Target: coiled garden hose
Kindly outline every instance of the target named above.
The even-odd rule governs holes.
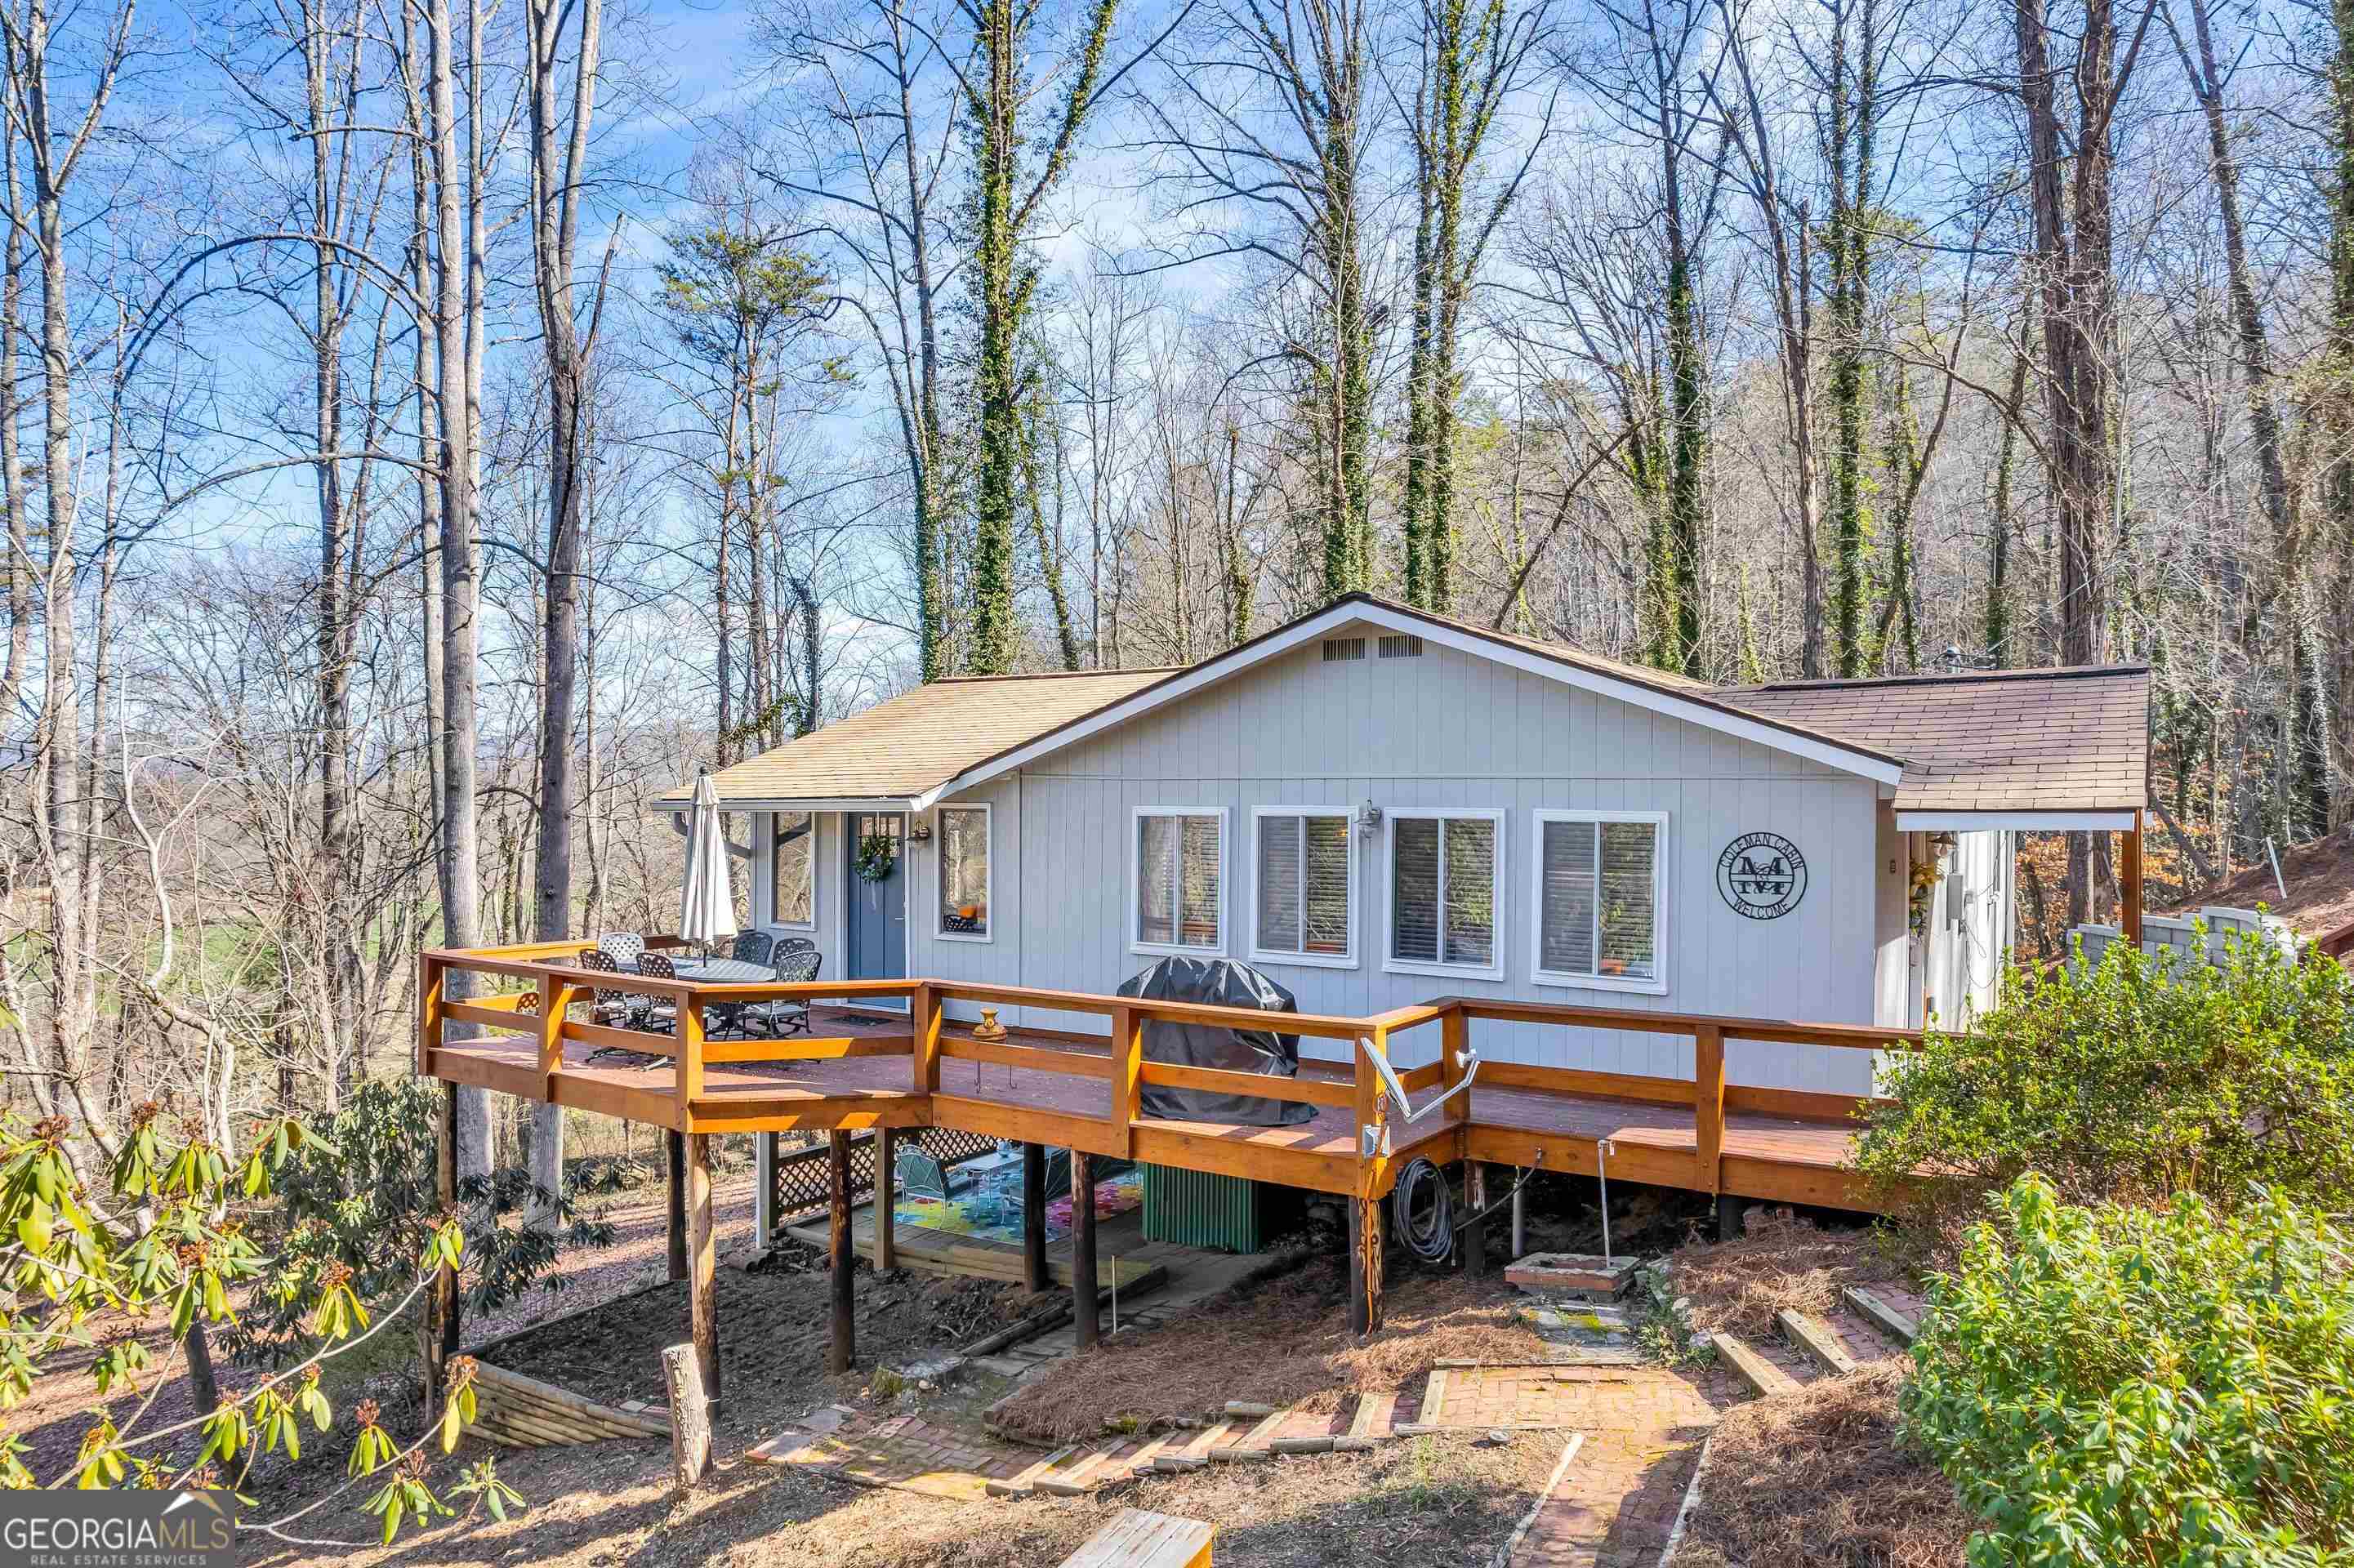
[[[1443,1172],[1427,1157],[1415,1156],[1402,1166],[1391,1195],[1393,1230],[1411,1255],[1426,1263],[1444,1264],[1453,1255],[1457,1232],[1452,1192]],[[1534,1172],[1534,1165],[1518,1170],[1511,1190],[1466,1222],[1479,1224],[1508,1205]]]
[[[1405,1162],[1397,1178],[1392,1194],[1393,1228],[1411,1255],[1426,1263],[1444,1264],[1451,1256],[1456,1237],[1450,1190],[1442,1171],[1427,1158],[1416,1156]]]

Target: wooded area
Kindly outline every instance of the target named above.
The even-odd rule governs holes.
[[[369,1072],[405,1065],[417,950],[672,924],[680,840],[642,803],[675,783],[936,675],[1190,662],[1356,588],[1722,683],[2132,660],[2158,670],[2158,874],[2182,892],[2347,821],[2354,780],[2354,5],[2019,0],[2000,16],[1946,0],[1430,0],[1402,9],[1355,0],[758,0],[747,10],[276,0],[200,15],[1,0],[0,493],[8,535],[8,783],[0,979],[12,1096],[111,1151],[141,1101],[171,1100],[224,1146],[258,1109],[331,1110]],[[2088,835],[2051,873],[2054,926],[2109,908],[2115,874]],[[488,1097],[469,1090],[460,1132],[468,1171],[491,1163]],[[531,1138],[536,1171],[559,1143],[551,1113]]]

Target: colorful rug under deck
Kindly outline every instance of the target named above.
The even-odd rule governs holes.
[[[1010,1181],[996,1181],[942,1200],[903,1196],[895,1207],[896,1224],[1016,1243],[1022,1239],[1022,1196],[1018,1171]],[[1143,1199],[1141,1171],[1134,1171],[1095,1183],[1095,1212],[1099,1221],[1140,1208]],[[1072,1199],[1068,1194],[1051,1200],[1046,1208],[1047,1240],[1055,1242],[1069,1235]]]

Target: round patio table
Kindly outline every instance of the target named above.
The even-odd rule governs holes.
[[[750,983],[773,980],[776,977],[772,968],[745,960],[730,959],[717,959],[705,960],[683,961],[673,960],[674,971],[679,979],[708,983]]]

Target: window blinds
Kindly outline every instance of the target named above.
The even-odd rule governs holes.
[[[1215,948],[1221,944],[1221,819],[1215,815],[1149,814],[1139,817],[1136,939],[1141,944]]]
[[[1490,819],[1398,817],[1393,825],[1392,956],[1395,959],[1488,968],[1495,963],[1497,827]]]
[[[1539,969],[1546,973],[1649,980],[1659,978],[1658,885],[1659,824],[1649,821],[1547,820],[1541,825]]]
[[[1257,820],[1257,948],[1267,952],[1344,957],[1350,953],[1350,823],[1345,815],[1261,815]]]

